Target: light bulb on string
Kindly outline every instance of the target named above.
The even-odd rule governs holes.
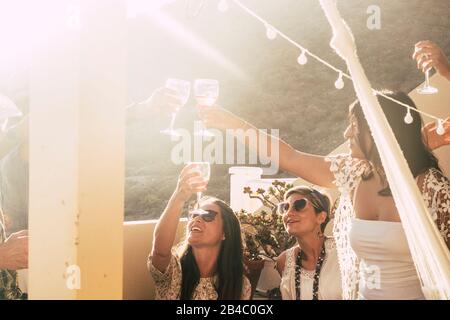
[[[404,121],[406,124],[410,124],[413,123],[413,117],[412,117],[410,108],[407,108],[407,113],[405,117],[404,116]]]
[[[306,64],[308,60],[306,55],[306,51],[304,50],[302,50],[302,51],[297,60],[297,61],[300,65],[304,65]]]
[[[266,25],[266,35],[269,40],[274,40],[276,38],[277,34],[276,30],[271,26],[267,24]]]
[[[343,74],[344,73],[340,72],[339,73],[338,79],[335,82],[335,87],[340,90],[343,89],[345,84],[344,83],[343,78]]]
[[[220,0],[219,4],[218,5],[218,10],[223,13],[227,12],[229,8],[229,6],[227,0]]]
[[[441,120],[438,120],[438,124],[436,132],[439,135],[444,135],[445,131],[443,124],[443,120],[439,119]]]

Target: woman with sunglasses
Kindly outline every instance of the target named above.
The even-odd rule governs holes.
[[[178,224],[185,204],[194,193],[205,191],[207,183],[201,177],[200,173],[192,170],[196,164],[185,166],[180,175],[176,189],[155,228],[153,248],[147,264],[155,283],[156,289],[156,299],[174,300],[178,299],[187,300],[231,300],[250,299],[251,293],[251,284],[244,274],[243,253],[240,224],[232,209],[224,202],[215,198],[202,198],[198,208],[190,212],[186,230],[186,239],[177,249],[173,248]]]
[[[329,198],[313,188],[305,186],[297,186],[287,191],[283,202],[278,205],[278,211],[281,215],[287,232],[296,238],[298,245],[282,253],[277,260],[277,268],[282,278],[280,288],[283,300],[342,300],[342,291],[341,280],[337,257],[336,247],[333,239],[325,236],[324,231],[329,220],[330,202]]]
[[[424,298],[421,284],[384,170],[379,154],[360,104],[357,100],[349,109],[349,124],[344,133],[344,138],[348,141],[349,153],[331,157],[310,154],[296,150],[290,145],[276,137],[272,137],[222,108],[205,108],[199,105],[199,113],[206,126],[231,129],[243,129],[257,132],[256,139],[250,139],[250,135],[242,135],[240,141],[252,149],[259,151],[260,139],[267,140],[262,156],[268,151],[270,155],[278,151],[280,168],[319,186],[329,188],[338,188],[340,195],[335,206],[333,232],[337,250],[342,282],[343,299],[363,299],[408,300]],[[430,149],[449,144],[450,126],[444,125],[444,135],[438,135],[436,129],[429,126],[422,127],[423,122],[419,113],[414,112],[415,104],[405,93],[384,91],[384,95],[389,97],[377,96],[379,103],[400,146],[411,171],[423,196],[423,200],[443,239],[450,249],[450,182],[439,167],[437,159]],[[411,106],[412,123],[405,120],[405,109],[387,98],[391,98]],[[278,150],[272,150],[272,139],[277,139]]]

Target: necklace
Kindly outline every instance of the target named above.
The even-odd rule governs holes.
[[[318,300],[319,283],[319,279],[321,270],[325,257],[326,252],[325,249],[325,242],[324,242],[317,262],[314,275],[313,290],[313,300]],[[296,296],[296,300],[300,300],[301,294],[300,287],[301,289],[300,277],[301,267],[304,254],[301,248],[296,260],[295,274]]]

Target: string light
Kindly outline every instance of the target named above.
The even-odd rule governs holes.
[[[220,0],[219,4],[218,5],[218,10],[223,13],[225,13],[229,8],[227,0]]]
[[[335,67],[329,63],[305,48],[296,42],[279,30],[275,28],[262,18],[238,0],[229,0],[234,2],[238,6],[266,26],[266,33],[267,37],[271,40],[275,39],[277,35],[278,35],[302,51],[300,55],[297,60],[298,63],[302,65],[307,63],[307,59],[306,54],[307,54],[319,62],[338,73],[339,73],[339,77],[334,84],[337,89],[341,89],[344,87],[344,83],[343,79],[344,77],[352,81],[353,81],[350,75]],[[441,134],[445,134],[445,130],[443,126],[443,120],[435,116],[421,110],[413,109],[413,111],[417,112],[425,116],[435,120],[439,122],[438,129]],[[409,114],[410,112],[411,106],[395,99],[379,91],[373,90],[374,94],[381,96],[395,103],[408,109]],[[409,118],[407,114],[405,118],[405,123]]]
[[[443,123],[444,121],[440,119],[438,121],[438,126],[436,132],[439,135],[444,135],[445,131]]]
[[[300,65],[304,65],[306,64],[308,60],[306,54],[306,50],[302,50],[302,51],[297,60],[297,61]]]
[[[343,76],[342,72],[339,72],[339,74],[338,78],[335,82],[335,87],[340,90],[344,88],[344,84],[345,85],[343,80]]]
[[[410,124],[413,123],[413,118],[411,114],[411,110],[409,107],[407,110],[407,113],[404,119],[404,121],[406,124]]]
[[[266,24],[266,35],[269,40],[274,40],[276,38],[277,34],[276,30],[270,25],[268,24]]]

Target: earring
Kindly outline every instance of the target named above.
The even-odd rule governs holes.
[[[319,230],[317,234],[319,238],[323,238],[324,236],[324,235],[320,229]]]

